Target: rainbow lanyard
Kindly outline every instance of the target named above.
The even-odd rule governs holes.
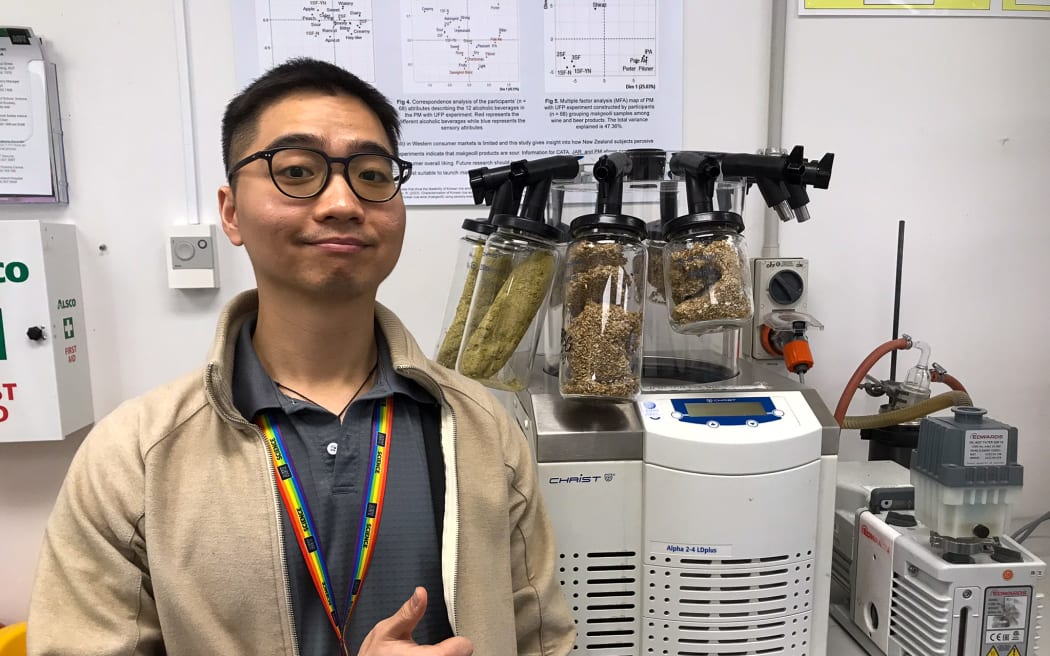
[[[330,579],[313,519],[307,505],[306,498],[291,460],[286,451],[280,431],[270,414],[262,413],[256,417],[256,422],[263,432],[270,453],[279,492],[312,580],[338,639],[342,653],[347,654],[343,633],[353,612],[373,555],[383,507],[387,479],[393,411],[393,395],[376,403],[373,419],[370,466],[362,507],[356,553],[346,607],[347,611],[345,621],[340,623],[332,592]]]

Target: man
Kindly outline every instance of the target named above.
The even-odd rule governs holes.
[[[232,243],[247,248],[259,289],[238,296],[224,309],[206,369],[124,404],[96,426],[74,459],[47,529],[31,607],[28,636],[30,654],[326,654],[449,656],[522,654],[561,655],[572,650],[574,624],[554,573],[553,535],[536,483],[534,465],[522,433],[483,387],[427,360],[395,315],[375,302],[377,288],[399,260],[406,215],[400,189],[412,167],[397,157],[398,121],[395,109],[375,89],[338,67],[311,60],[294,60],[265,74],[228,105],[223,124],[223,152],[230,182],[217,193],[223,228]]]

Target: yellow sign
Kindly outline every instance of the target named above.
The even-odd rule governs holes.
[[[1027,17],[1050,18],[1050,0],[985,0],[799,0],[799,15],[819,14],[859,16],[920,16]]]
[[[922,10],[926,11],[935,10],[991,10],[991,0],[930,0],[926,2],[911,3],[897,2],[876,3],[869,0],[805,0],[805,9],[835,9],[842,10],[846,9],[867,10]],[[1009,0],[1004,0],[1004,5],[1011,0]],[[1025,0],[1019,0],[1022,4]]]
[[[987,655],[988,656],[999,656],[999,652],[993,645]]]
[[[1031,0],[1003,0],[1002,6],[1004,11],[1050,11],[1050,5],[1042,2],[1034,2]],[[1017,651],[1015,647],[1014,651]],[[1013,656],[1012,654],[1007,656]]]
[[[1019,651],[1015,645],[1014,647],[1012,647],[1008,655],[1009,656],[1021,656],[1021,655]]]

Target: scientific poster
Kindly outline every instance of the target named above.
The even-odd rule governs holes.
[[[633,148],[680,149],[682,137],[682,0],[387,0],[233,0],[239,82],[243,86],[269,68],[296,56],[309,56],[336,63],[372,83],[397,105],[402,121],[401,157],[414,163],[413,179],[403,192],[407,202],[417,204],[472,204],[467,175],[468,169],[557,154],[576,154],[591,162],[600,154]]]

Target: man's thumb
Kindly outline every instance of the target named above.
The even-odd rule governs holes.
[[[389,618],[388,635],[396,639],[410,639],[412,632],[425,613],[427,605],[427,594],[424,587],[416,587],[411,597],[405,601],[399,610]]]

